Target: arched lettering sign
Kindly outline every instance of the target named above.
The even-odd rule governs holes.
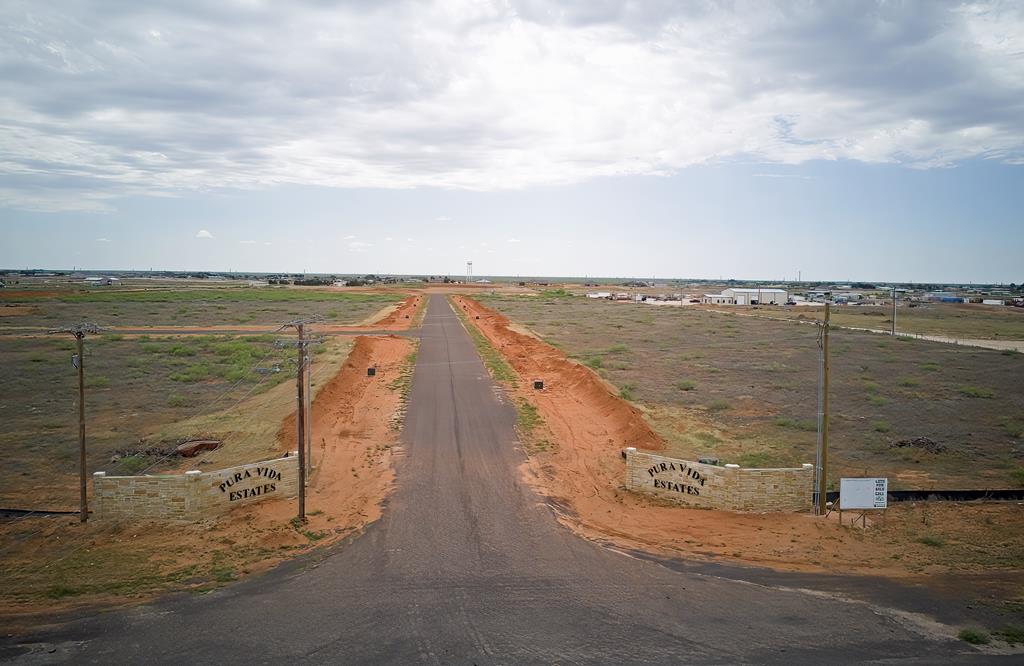
[[[651,466],[647,471],[652,480],[653,488],[688,495],[699,496],[706,482],[706,477],[697,470],[682,463],[669,461],[657,463]]]

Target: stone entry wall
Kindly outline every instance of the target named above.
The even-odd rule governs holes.
[[[800,468],[746,469],[733,465],[722,467],[660,456],[630,448],[625,450],[626,464],[626,487],[632,490],[659,496],[664,499],[691,506],[739,511],[796,512],[811,510],[814,472],[813,465],[805,464]]]
[[[95,517],[102,519],[149,519],[194,520],[221,513],[239,505],[270,499],[290,498],[297,495],[298,487],[297,451],[286,457],[209,472],[189,471],[179,475],[127,476],[107,476],[103,471],[93,474],[93,508]]]

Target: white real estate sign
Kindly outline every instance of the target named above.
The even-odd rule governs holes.
[[[842,478],[840,486],[840,510],[871,509],[887,509],[887,478]]]

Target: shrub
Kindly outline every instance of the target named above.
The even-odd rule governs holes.
[[[940,548],[944,546],[946,542],[941,538],[930,535],[926,535],[916,540],[920,543],[932,547],[936,548]]]
[[[1024,487],[1024,467],[1020,467],[1016,469],[1011,471],[1010,474],[1011,479],[1020,487]]]
[[[891,429],[891,425],[886,420],[881,420],[874,422],[873,428],[876,432],[883,433],[888,433]]]
[[[920,366],[923,370],[935,372],[940,370],[941,366],[937,363],[933,362],[925,362],[920,364]]]
[[[888,400],[884,397],[880,395],[874,394],[870,394],[867,399],[869,403],[875,406],[882,406],[887,404]]]
[[[608,348],[608,353],[621,353],[630,352],[629,347],[623,344],[615,344]]]
[[[974,398],[991,399],[996,396],[994,389],[972,386],[962,386],[957,389],[962,395]]]
[[[712,411],[721,411],[726,410],[730,408],[730,404],[728,401],[721,399],[712,401],[708,406],[708,409]]]
[[[170,379],[174,381],[192,383],[202,381],[211,378],[212,374],[209,366],[204,363],[189,365],[184,370],[170,374]]]
[[[110,383],[109,379],[104,376],[96,375],[91,377],[87,376],[87,385],[92,388],[104,388],[109,387]]]
[[[920,386],[920,381],[916,379],[912,378],[904,378],[899,381],[899,385],[903,387],[916,387]]]
[[[187,405],[188,403],[187,399],[183,396],[179,394],[171,394],[168,398],[168,405],[171,407],[182,407]]]
[[[635,396],[634,392],[636,387],[632,384],[628,383],[620,387],[619,393],[619,397],[625,400],[630,401],[635,400]]]
[[[992,632],[998,637],[1010,644],[1015,645],[1020,643],[1024,643],[1024,627],[1016,625],[1005,626],[1001,631]]]
[[[988,634],[982,630],[977,629],[965,628],[958,633],[958,638],[963,641],[973,645],[981,645],[990,643],[990,638]]]
[[[599,357],[591,357],[584,362],[586,366],[592,369],[600,369],[603,365],[602,359]]]
[[[693,381],[689,380],[681,380],[676,383],[676,388],[682,391],[690,391],[694,389],[696,385]]]

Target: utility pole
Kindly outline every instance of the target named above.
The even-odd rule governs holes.
[[[306,367],[308,356],[308,345],[322,342],[318,339],[309,339],[305,337],[305,326],[311,323],[322,321],[323,317],[316,315],[310,318],[291,321],[281,326],[278,331],[288,328],[295,328],[297,333],[297,341],[277,341],[277,346],[295,346],[298,354],[297,361],[297,376],[296,380],[297,394],[297,410],[296,414],[297,432],[296,446],[297,450],[298,480],[298,518],[299,522],[305,522],[305,490],[307,471],[307,417],[307,409],[306,390],[307,378]]]
[[[825,515],[826,509],[827,480],[828,470],[829,403],[829,351],[830,303],[826,301],[822,329],[822,413],[821,431],[822,437],[820,468],[818,478],[818,515]]]
[[[72,361],[78,372],[78,413],[79,447],[79,475],[80,497],[80,522],[85,523],[88,519],[87,491],[85,410],[84,363],[84,339],[87,334],[99,334],[102,330],[94,324],[88,323],[83,323],[76,325],[52,330],[48,333],[70,333],[76,338],[77,352]]]
[[[312,463],[312,447],[311,449],[312,437],[312,374],[311,359],[307,350],[305,353],[306,375],[305,408],[306,412],[305,425],[306,469],[307,476],[311,474],[313,466]]]
[[[892,311],[891,334],[895,338],[896,322],[896,313],[897,291],[895,283],[892,288]]]

